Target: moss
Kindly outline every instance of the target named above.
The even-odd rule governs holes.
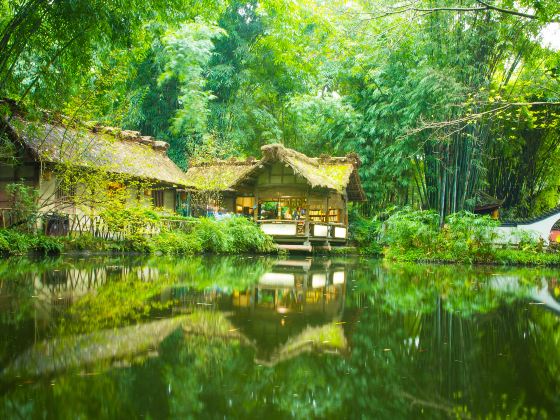
[[[315,168],[314,169],[323,176],[329,179],[337,191],[342,192],[346,186],[349,178],[354,167],[350,164],[346,164],[344,165],[324,165],[323,167]]]

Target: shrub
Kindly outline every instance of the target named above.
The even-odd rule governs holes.
[[[202,252],[202,246],[197,236],[192,234],[188,234],[178,231],[173,232],[164,232],[158,235],[153,236],[149,241],[149,245],[150,251],[154,253],[158,252],[169,255],[188,255]]]
[[[210,218],[200,218],[191,233],[198,239],[203,251],[215,253],[232,253],[255,252],[264,253],[276,251],[276,248],[271,237],[267,235],[253,222],[242,217],[234,217],[218,221]]]
[[[542,240],[536,232],[517,228],[516,228],[511,231],[512,239],[512,243],[517,245],[517,248],[524,251],[535,252],[542,252],[544,248],[544,244]]]
[[[65,250],[70,251],[123,251],[126,247],[126,242],[118,240],[106,239],[95,236],[88,232],[83,232],[83,233],[64,238],[63,241]]]
[[[265,253],[274,251],[276,247],[271,237],[267,235],[253,222],[243,217],[234,217],[218,222],[230,238],[229,242],[230,252],[240,253],[247,252],[256,252]]]
[[[228,253],[232,251],[231,238],[224,229],[222,223],[213,219],[207,218],[200,218],[198,223],[192,232],[198,239],[204,251],[218,253]]]
[[[560,254],[556,253],[551,253],[527,251],[516,249],[502,249],[496,251],[496,262],[506,265],[551,266],[556,266],[560,265]]]
[[[32,252],[37,252],[43,254],[57,254],[61,252],[63,248],[63,244],[60,239],[41,235],[26,234],[12,229],[0,229],[0,252],[10,255],[23,255]]]
[[[478,216],[472,213],[466,212],[458,212],[447,217],[446,223],[439,236],[439,241],[445,250],[449,251],[453,257],[458,260],[465,260],[490,261],[495,259],[495,247],[494,243],[498,236],[496,228],[500,223],[487,216]]]
[[[12,229],[0,229],[0,235],[4,241],[1,241],[7,245],[2,251],[5,253],[12,255],[23,255],[29,252],[32,248],[32,239],[30,236]]]
[[[439,215],[433,211],[412,210],[407,208],[392,214],[387,221],[383,238],[388,247],[386,251],[386,256],[392,259],[403,260],[426,260],[484,262],[494,261],[496,256],[494,243],[497,238],[497,230],[498,222],[487,216],[480,216],[467,212],[460,212],[448,216],[443,227],[439,230]]]
[[[407,208],[392,214],[387,220],[385,230],[381,238],[389,247],[403,251],[420,248],[430,253],[435,251],[437,244],[436,240],[439,229],[438,230],[439,215],[433,211],[418,211]]]
[[[32,250],[38,253],[45,254],[43,255],[59,254],[63,251],[63,242],[59,238],[42,235],[38,235],[33,237],[32,246]]]
[[[139,207],[129,207],[103,210],[100,215],[110,231],[123,234],[126,239],[137,240],[137,235],[143,235],[150,228],[159,228],[160,217],[156,212],[151,209],[137,206]]]
[[[379,241],[381,232],[382,222],[375,217],[372,219],[367,219],[357,215],[353,215],[349,227],[350,239],[355,242],[363,253],[373,255],[378,255],[382,253],[382,247]]]

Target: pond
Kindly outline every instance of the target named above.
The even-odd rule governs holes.
[[[391,265],[375,260],[337,258],[201,257],[183,258],[91,257],[33,261],[16,259],[0,262],[0,418],[283,418],[413,418],[423,415],[429,418],[482,416],[558,418],[560,411],[560,270],[453,266]]]

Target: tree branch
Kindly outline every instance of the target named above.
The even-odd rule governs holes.
[[[539,17],[535,14],[526,13],[511,9],[508,9],[492,5],[482,0],[474,0],[481,6],[475,7],[447,6],[426,8],[407,5],[395,10],[389,10],[378,15],[372,16],[374,13],[366,13],[371,16],[370,19],[377,19],[392,15],[405,13],[411,11],[415,12],[432,13],[443,11],[449,11],[462,13],[469,12],[478,12],[491,11],[520,17],[530,19],[538,19]],[[550,23],[559,21],[555,19],[549,21]]]
[[[537,15],[531,14],[515,11],[517,10],[506,9],[491,5],[481,0],[476,0],[479,4],[483,5],[486,9],[491,10],[497,11],[501,13],[509,14],[521,17],[532,19],[537,19]]]

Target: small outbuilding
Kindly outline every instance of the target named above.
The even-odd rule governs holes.
[[[138,132],[103,126],[93,123],[72,122],[51,118],[32,122],[17,114],[8,119],[0,119],[0,131],[11,151],[10,156],[0,160],[0,205],[3,224],[7,224],[6,217],[12,205],[7,189],[8,184],[21,183],[34,188],[38,193],[41,213],[64,218],[63,223],[68,225],[68,220],[85,214],[94,215],[102,202],[102,196],[111,197],[117,190],[126,204],[152,207],[172,213],[180,206],[182,198],[186,198],[186,175],[167,155],[168,144],[148,136],[143,136]],[[105,183],[95,184],[95,172],[106,174]],[[82,172],[83,176],[67,176]]]
[[[494,219],[499,219],[499,210],[503,204],[504,200],[500,200],[480,190],[476,192],[475,199],[475,205],[473,211],[473,213],[481,215],[488,215]]]
[[[356,154],[339,157],[322,156],[313,158],[278,144],[270,144],[262,147],[262,159],[256,160],[251,158],[243,160],[218,160],[191,166],[187,173],[189,186],[199,191],[220,191],[220,203],[214,203],[221,211],[253,218],[265,233],[269,234],[280,244],[291,244],[293,249],[315,246],[327,246],[346,243],[348,235],[348,202],[365,201],[365,195],[358,172],[361,162]]]

